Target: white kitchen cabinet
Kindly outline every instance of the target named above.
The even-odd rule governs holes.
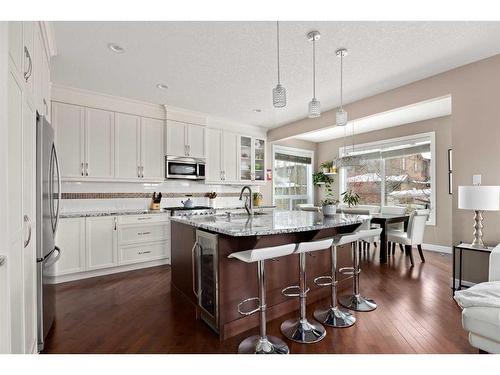
[[[223,153],[223,177],[224,181],[229,182],[233,182],[237,181],[238,177],[238,135],[232,132],[224,131],[223,134],[223,143],[222,147]]]
[[[9,45],[9,53],[14,64],[14,68],[20,73],[22,74],[24,65],[23,62],[23,21],[12,21],[8,23]]]
[[[106,216],[104,217],[92,217],[86,218],[86,229],[85,233],[86,241],[86,270],[92,270],[117,266],[117,218],[114,216]]]
[[[51,74],[50,69],[50,62],[47,57],[47,56],[44,52],[42,55],[41,67],[42,71],[42,79],[41,83],[42,83],[41,89],[43,110],[43,116],[44,114],[50,123],[52,119],[51,109],[50,102],[51,104],[50,89]]]
[[[223,162],[222,155],[222,130],[218,129],[208,128],[206,133],[207,137],[206,155],[207,159],[206,170],[206,183],[217,183],[222,181]]]
[[[239,136],[239,180],[242,182],[256,182],[265,183],[265,140],[263,139],[247,136]]]
[[[142,117],[141,120],[141,134],[140,139],[141,147],[141,178],[146,179],[159,180],[163,180],[165,175],[164,168],[164,129],[165,125],[163,120]]]
[[[167,136],[166,134],[167,155],[172,156],[203,158],[205,157],[205,127],[200,125],[191,124],[172,120],[167,120]]]
[[[43,60],[45,59],[44,54],[43,40],[41,32],[39,26],[35,24],[34,37],[34,93],[36,108],[39,113],[43,115],[45,114],[44,95],[43,79],[42,75],[44,66]]]
[[[50,271],[50,275],[62,275],[86,271],[85,270],[85,218],[81,217],[82,218],[62,218],[59,222],[56,238],[56,244],[61,250],[61,254],[59,259],[52,267]]]
[[[61,173],[63,179],[72,178],[83,178],[85,175],[85,153],[84,149],[85,131],[85,114],[84,107],[62,103],[52,102],[53,116],[53,125],[55,129],[55,138],[59,157]]]
[[[90,108],[85,108],[85,177],[101,179],[110,179],[114,177],[114,112]]]
[[[140,150],[141,120],[139,116],[120,113],[115,113],[115,177],[121,179],[135,179],[140,178]]]
[[[128,245],[124,245],[120,246],[119,251],[119,261],[121,265],[143,262],[159,259],[168,258],[169,256],[169,241],[162,241],[158,242],[140,244]]]

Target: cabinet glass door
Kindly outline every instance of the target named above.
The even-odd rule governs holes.
[[[265,154],[265,144],[264,140],[258,139],[254,139],[254,181],[264,181],[265,177],[265,160],[264,162]]]
[[[252,173],[252,137],[246,137],[242,136],[240,139],[240,180],[250,181]]]

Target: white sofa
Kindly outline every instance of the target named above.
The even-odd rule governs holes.
[[[462,314],[462,324],[464,329],[469,332],[469,341],[472,346],[484,352],[500,354],[500,308],[494,307],[468,307],[463,309]],[[500,245],[497,245],[490,254],[489,275],[489,281],[500,281]]]

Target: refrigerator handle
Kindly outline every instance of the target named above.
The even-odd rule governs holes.
[[[62,183],[61,179],[60,168],[57,153],[55,146],[56,145],[53,145],[54,159],[56,167],[57,173],[58,192],[58,196],[57,200],[58,200],[57,206],[56,217],[54,233],[55,235],[56,233],[59,221],[60,213],[60,208],[62,196]]]
[[[51,255],[51,256],[50,256],[44,260],[43,267],[46,268],[47,268],[55,264],[59,259],[61,255],[61,251],[59,247],[55,246],[54,250]],[[52,257],[52,254],[57,253],[55,256],[56,257]],[[46,259],[49,262],[45,263]]]

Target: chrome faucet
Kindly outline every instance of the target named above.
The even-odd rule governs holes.
[[[248,186],[244,186],[241,191],[239,199],[240,201],[242,200],[244,191],[247,190],[249,191],[249,195],[245,200],[244,207],[247,212],[248,215],[253,216],[253,197],[251,188]]]

